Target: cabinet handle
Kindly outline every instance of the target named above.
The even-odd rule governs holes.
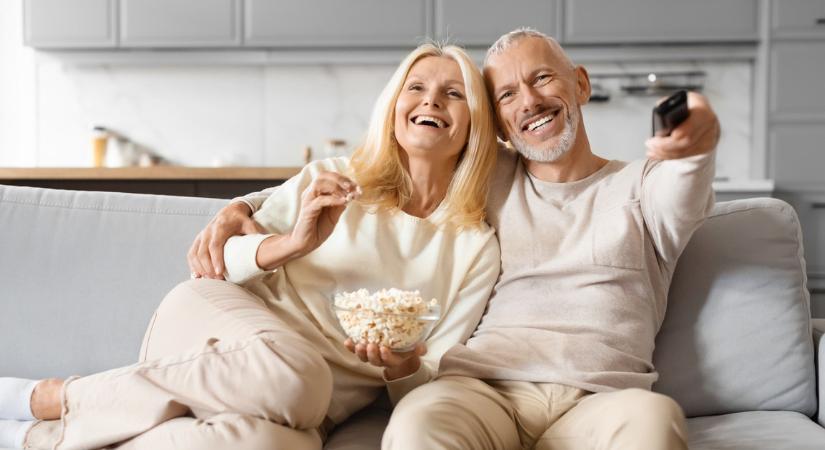
[[[825,202],[812,202],[811,204],[811,208],[814,209],[825,209]]]
[[[817,18],[815,23],[818,25],[825,25],[825,17],[820,17],[822,18]]]

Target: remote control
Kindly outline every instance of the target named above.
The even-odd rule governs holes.
[[[687,100],[687,93],[684,89],[675,93],[653,108],[652,121],[652,132],[654,136],[669,136],[674,128],[686,119],[688,115]]]

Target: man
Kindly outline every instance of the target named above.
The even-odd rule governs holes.
[[[628,164],[599,158],[591,152],[580,109],[591,96],[587,70],[573,64],[555,40],[531,30],[518,30],[502,36],[487,53],[484,71],[498,118],[501,139],[509,142],[519,154],[502,150],[488,203],[488,220],[497,230],[502,252],[502,272],[478,329],[466,345],[456,346],[443,357],[438,378],[405,396],[395,409],[382,444],[385,449],[584,449],[588,448],[659,449],[687,448],[683,413],[673,400],[649,391],[657,376],[652,364],[654,340],[665,314],[667,289],[678,257],[713,205],[714,153],[719,133],[718,122],[702,96],[689,95],[689,118],[668,137],[648,140],[648,159]],[[196,240],[189,255],[195,273],[212,274],[221,272],[220,248],[228,235],[255,231],[247,216],[257,201],[252,197],[249,207],[236,203],[226,208]]]

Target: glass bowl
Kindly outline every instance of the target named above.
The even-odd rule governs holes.
[[[330,303],[333,313],[342,332],[356,343],[363,342],[386,346],[395,352],[403,352],[412,351],[418,343],[424,340],[440,317],[440,308],[437,304],[426,306],[423,311],[416,313],[379,311],[362,305],[348,306],[338,305],[333,297]]]

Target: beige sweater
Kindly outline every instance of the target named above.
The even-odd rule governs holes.
[[[440,374],[460,374],[479,378],[559,383],[595,392],[634,387],[649,389],[658,376],[652,364],[653,342],[665,315],[666,297],[676,260],[713,205],[714,153],[663,162],[646,160],[629,163],[612,161],[585,179],[568,183],[544,182],[530,175],[519,157],[502,150],[489,204],[489,222],[497,230],[502,252],[502,272],[479,327],[469,341],[450,350],[441,360]]]
[[[251,235],[231,238],[224,249],[228,280],[242,284],[264,299],[273,311],[314,344],[330,364],[334,375],[334,393],[328,415],[336,424],[373,401],[386,385],[392,401],[396,401],[413,388],[428,381],[435,374],[440,357],[454,344],[466,341],[477,325],[499,272],[500,254],[494,230],[485,224],[480,229],[457,231],[453,227],[436,225],[446,212],[442,205],[429,218],[421,219],[400,211],[371,213],[356,203],[350,203],[330,237],[318,248],[304,257],[291,261],[273,272],[264,272],[256,265],[255,256],[259,244],[268,235]],[[391,287],[419,291],[425,299],[436,298],[441,304],[442,317],[426,339],[428,351],[421,369],[414,375],[387,383],[382,379],[382,370],[362,362],[342,345],[346,337],[340,329],[328,305],[335,293],[366,288],[372,290]],[[284,185],[243,198],[255,209],[253,218],[271,233],[285,234],[291,230],[298,217],[301,193],[321,170],[347,172],[348,161],[342,158],[312,162]]]

